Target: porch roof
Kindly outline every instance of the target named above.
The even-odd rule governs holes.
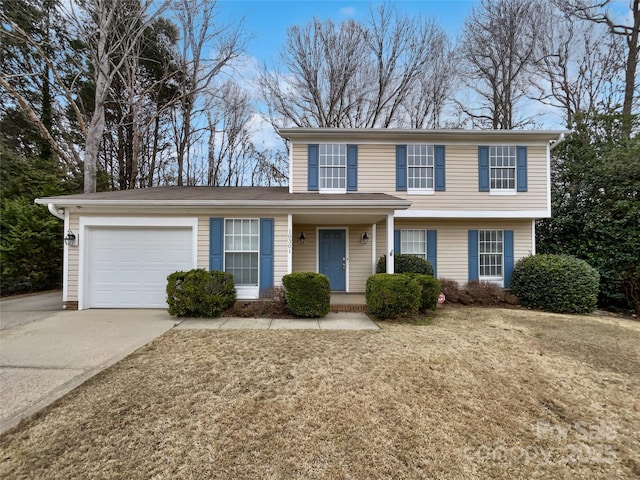
[[[292,211],[305,211],[332,208],[340,209],[349,208],[384,210],[396,210],[407,209],[411,205],[410,201],[382,193],[360,193],[356,192],[343,194],[289,193],[288,187],[212,187],[192,186],[186,187],[169,186],[116,191],[37,198],[35,202],[42,205],[53,204],[56,208],[73,207],[109,207],[116,208],[140,206],[145,207],[201,207],[264,208]]]

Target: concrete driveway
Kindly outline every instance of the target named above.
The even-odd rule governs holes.
[[[50,316],[55,312],[62,311],[63,302],[61,290],[60,291],[50,292],[10,298],[0,301],[0,329],[4,329],[23,324],[44,319]]]
[[[3,329],[0,333],[0,433],[5,431],[65,394],[108,366],[120,360],[174,326],[176,320],[163,310],[97,310],[75,311],[45,310],[45,305],[51,305],[55,294],[47,294],[39,296],[0,301],[0,315]],[[41,310],[32,309],[38,305],[42,306]]]

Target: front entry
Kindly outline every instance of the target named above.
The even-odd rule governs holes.
[[[319,267],[319,273],[326,275],[329,279],[331,291],[346,291],[346,230],[319,230],[319,257],[318,261]]]

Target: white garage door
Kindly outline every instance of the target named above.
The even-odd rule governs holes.
[[[193,266],[192,228],[156,228],[96,227],[90,229],[88,255],[88,302],[90,307],[97,308],[166,308],[166,279],[169,274],[178,270],[190,270]]]

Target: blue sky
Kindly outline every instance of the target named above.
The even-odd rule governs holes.
[[[327,0],[323,1],[309,0],[218,0],[219,13],[230,22],[245,17],[245,30],[251,37],[247,46],[247,54],[257,59],[259,63],[270,64],[277,59],[278,52],[286,37],[286,28],[292,25],[305,25],[315,16],[322,20],[331,19],[337,22],[350,18],[357,20],[367,19],[369,7],[380,3],[363,0]],[[461,31],[465,17],[477,1],[463,0],[399,0],[394,3],[400,12],[405,12],[410,15],[422,15],[434,18],[437,23],[454,37]]]

